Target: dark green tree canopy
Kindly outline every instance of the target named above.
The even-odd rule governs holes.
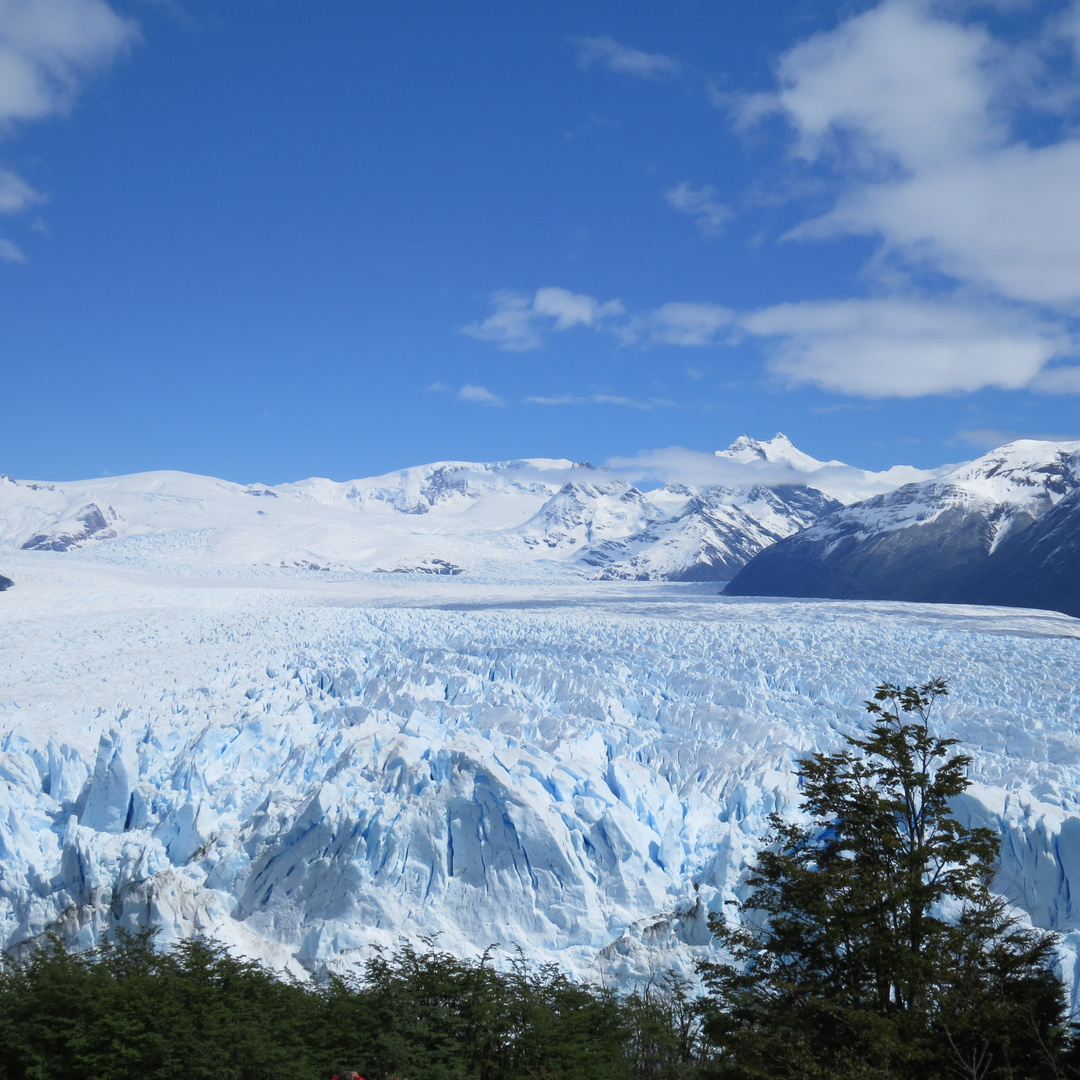
[[[968,787],[969,756],[955,752],[956,740],[935,735],[929,723],[936,702],[948,693],[944,681],[936,679],[919,686],[880,685],[866,707],[874,719],[869,734],[848,737],[846,750],[832,754],[817,753],[799,763],[803,810],[810,824],[791,823],[774,814],[766,846],[746,879],[749,894],[734,925],[714,917],[713,928],[732,956],[732,963],[701,966],[708,988],[709,1033],[720,1046],[719,1073],[736,1077],[795,1076],[1026,1077],[1056,1076],[1065,1044],[1063,987],[1050,968],[1054,936],[1018,926],[991,889],[1000,841],[989,829],[967,827],[952,814],[951,801]]]

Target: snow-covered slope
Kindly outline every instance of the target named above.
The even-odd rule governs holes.
[[[472,584],[460,577],[292,573],[261,579],[171,577],[159,564],[107,566],[78,552],[7,552],[3,569],[15,582],[0,602],[0,943],[10,947],[51,929],[87,945],[109,925],[157,924],[168,937],[202,930],[283,967],[348,966],[372,943],[435,932],[444,948],[477,952],[495,941],[587,975],[624,979],[673,966],[682,971],[711,946],[705,918],[733,894],[773,810],[789,813],[797,802],[792,762],[813,748],[833,748],[866,718],[860,705],[876,682],[946,675],[953,691],[940,722],[974,754],[974,787],[961,812],[1005,830],[1001,890],[1039,924],[1063,931],[1071,958],[1080,935],[1080,701],[1075,692],[1080,622],[1047,613],[887,604],[730,600],[710,586],[586,581],[538,586]]]
[[[713,488],[698,490],[668,485],[653,497],[671,503],[673,496],[685,496],[680,509],[673,516],[655,522],[638,534],[597,543],[581,557],[588,564],[602,568],[599,576],[603,579],[695,581],[710,580],[730,580],[751,558],[771,544],[806,527],[841,505],[813,488],[784,486],[740,489]]]
[[[934,479],[911,485],[840,509],[809,528],[776,544],[755,557],[727,587],[730,595],[779,595],[817,597],[943,601],[963,598],[960,588],[1007,536],[1016,535],[1080,485],[1080,442],[1055,443],[1026,440],[1011,443]]]
[[[476,578],[580,577],[602,572],[628,577],[726,580],[761,547],[800,528],[831,505],[817,493],[791,498],[788,488],[665,488],[647,495],[607,469],[560,459],[534,459],[493,463],[441,462],[362,480],[339,482],[316,478],[280,486],[246,485],[177,472],[158,472],[80,482],[49,484],[0,478],[0,548],[53,552],[81,551],[104,563],[140,565],[149,560],[217,572],[222,567],[322,569],[332,571],[469,574]],[[736,446],[775,448],[743,437]]]

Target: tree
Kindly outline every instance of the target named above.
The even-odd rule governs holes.
[[[736,905],[741,918],[733,926],[714,916],[712,927],[733,958],[731,963],[701,965],[707,988],[707,1032],[719,1049],[717,1074],[732,1077],[908,1077],[1034,1078],[1059,1076],[1057,1061],[1066,1047],[1064,990],[1050,966],[1055,936],[1019,926],[990,890],[1000,842],[990,829],[965,827],[953,814],[950,803],[968,787],[969,756],[952,752],[958,741],[933,734],[929,721],[936,701],[948,693],[943,679],[916,686],[880,685],[866,707],[874,719],[869,735],[848,737],[845,751],[806,758],[797,765],[809,826],[771,816],[768,844],[747,877],[748,899]]]

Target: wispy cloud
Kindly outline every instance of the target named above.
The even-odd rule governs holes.
[[[34,189],[20,177],[16,174],[0,167],[0,213],[10,214],[20,212],[31,206],[44,201],[45,197]]]
[[[1023,439],[1054,442],[1069,442],[1080,441],[1080,434],[1067,434],[1039,432],[1035,433],[993,428],[983,428],[981,429],[964,429],[957,432],[951,443],[963,443],[984,451],[994,449],[1008,443]]]
[[[650,311],[628,312],[620,300],[601,301],[589,295],[574,293],[562,287],[547,286],[538,289],[533,296],[507,291],[496,292],[491,299],[493,311],[487,318],[463,327],[462,332],[477,339],[489,341],[504,350],[522,352],[540,348],[551,334],[582,328],[613,335],[624,345],[662,344],[693,347],[716,344],[735,323],[735,314],[724,306],[703,302],[672,302]]]
[[[86,80],[107,66],[139,36],[135,22],[117,13],[105,0],[0,0],[0,136],[9,134],[19,123],[43,119],[68,112]],[[44,196],[16,174],[0,168],[0,214],[16,214],[44,200]],[[9,239],[0,241],[0,258],[21,263],[25,257],[19,248]]]
[[[608,36],[572,38],[578,49],[578,63],[584,69],[595,63],[599,63],[616,73],[627,74],[646,79],[656,79],[675,76],[680,72],[680,65],[675,59],[660,53],[647,53],[621,44]]]
[[[700,302],[671,302],[661,306],[648,314],[644,320],[646,334],[649,340],[659,343],[693,347],[714,344],[720,340],[721,332],[730,328],[735,320],[735,313],[722,305]]]
[[[501,292],[493,298],[494,311],[487,319],[464,328],[465,333],[513,352],[541,348],[550,334],[581,328],[612,335],[624,346],[671,346],[697,348],[731,345],[750,336],[767,343],[766,369],[776,381],[790,386],[813,385],[848,396],[868,398],[905,398],[976,391],[985,388],[1032,389],[1048,393],[1080,392],[1080,367],[1069,363],[1077,348],[1063,321],[1038,316],[1023,305],[956,297],[886,296],[877,298],[788,303],[742,313],[710,302],[670,302],[650,310],[630,312],[617,300],[605,302],[558,287],[543,287],[532,296]],[[571,399],[551,398],[534,403],[571,403]]]
[[[674,208],[693,217],[701,233],[707,237],[716,237],[722,232],[725,225],[732,215],[731,209],[717,199],[718,191],[709,184],[696,189],[685,181],[664,193],[666,201]]]
[[[6,0],[0,9],[0,124],[39,119],[68,111],[86,78],[109,65],[117,54],[137,38],[138,32],[135,22],[120,15],[102,0]]]
[[[601,394],[584,395],[564,394],[553,396],[529,396],[523,399],[527,403],[548,406],[573,406],[593,404],[609,405],[642,410],[649,410],[659,407],[677,407],[676,403],[666,399],[656,398],[641,400],[617,395]]]
[[[506,404],[504,399],[484,386],[471,383],[466,384],[456,391],[452,387],[438,380],[426,387],[427,392],[453,394],[458,400],[469,403],[493,406],[502,406]]]
[[[22,250],[14,242],[4,238],[0,238],[0,259],[8,262],[21,263],[25,262],[26,257]]]

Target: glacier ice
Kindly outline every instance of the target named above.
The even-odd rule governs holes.
[[[0,943],[10,948],[51,930],[87,946],[110,926],[153,924],[169,939],[202,931],[285,970],[344,969],[373,944],[437,932],[442,947],[473,954],[496,942],[589,977],[626,981],[669,967],[685,972],[712,948],[706,918],[736,892],[772,810],[792,813],[798,802],[792,763],[809,750],[831,748],[867,720],[861,705],[875,683],[945,675],[953,691],[940,720],[974,754],[973,787],[960,812],[1004,830],[1000,890],[1034,922],[1063,932],[1067,976],[1080,939],[1080,706],[1074,684],[1080,660],[1080,622],[1048,612],[888,603],[733,599],[716,595],[715,586],[611,581],[475,583],[460,577],[283,572],[258,578],[189,573],[153,565],[105,566],[77,552],[11,552],[6,568],[18,584],[0,597],[6,631],[0,648]]]

